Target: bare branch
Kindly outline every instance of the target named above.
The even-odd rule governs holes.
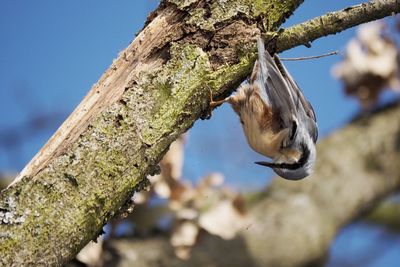
[[[332,12],[291,27],[286,29],[277,35],[276,43],[277,51],[280,52],[301,45],[310,46],[311,42],[319,38],[337,33],[360,24],[390,16],[400,12],[400,0],[376,0],[346,8],[340,11]]]
[[[313,56],[300,57],[294,58],[280,58],[280,60],[285,61],[300,61],[304,60],[317,59],[329,56],[336,55],[338,54],[338,51],[335,51],[331,52],[319,55]]]

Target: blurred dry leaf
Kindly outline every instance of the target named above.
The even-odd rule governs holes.
[[[163,174],[171,178],[169,179],[179,180],[182,176],[182,172],[184,160],[184,146],[186,139],[186,135],[181,135],[176,141],[172,143],[169,149],[169,150],[164,157],[161,163],[161,166]]]
[[[174,230],[170,240],[171,244],[175,247],[175,252],[178,257],[182,259],[188,259],[190,255],[190,249],[196,242],[197,237],[199,232],[199,226],[191,221],[180,221]]]
[[[199,181],[196,187],[192,186],[186,185],[186,190],[182,193],[180,198],[170,201],[170,209],[175,210],[176,218],[181,221],[184,220],[187,224],[190,220],[192,228],[196,225],[198,232],[201,228],[211,234],[219,236],[225,239],[232,239],[239,231],[245,227],[245,222],[244,201],[238,194],[228,189],[221,186],[225,177],[218,173],[211,173]],[[170,242],[175,248],[175,252],[177,256],[183,259],[190,256],[191,247],[196,243],[190,244],[188,243],[177,245],[177,242]],[[178,236],[182,238],[182,230],[179,226],[172,231],[172,240]],[[191,241],[195,241],[193,235]]]
[[[103,243],[103,239],[100,235],[98,238],[96,242],[91,241],[80,251],[76,257],[76,259],[90,267],[99,267],[103,265],[102,263]]]
[[[206,212],[201,215],[199,219],[199,223],[200,227],[212,234],[217,235],[225,239],[230,239],[234,238],[237,232],[244,228],[245,224],[244,216],[240,213],[239,209],[236,208],[232,202],[228,200],[225,200],[218,203],[212,208]]]
[[[155,192],[158,196],[162,198],[172,198],[177,196],[181,190],[181,184],[178,182],[181,178],[182,174],[184,145],[186,139],[186,135],[184,134],[171,144],[169,149],[163,158],[160,163],[161,174],[148,177],[152,187],[150,191],[142,191],[135,193],[134,198],[135,204],[144,204],[148,202]]]
[[[175,253],[177,257],[184,260],[188,260],[190,258],[191,248],[192,247],[180,246],[175,248]]]
[[[174,246],[190,246],[194,245],[198,234],[199,230],[198,226],[194,223],[190,221],[181,221],[176,227],[176,229],[173,234],[171,238],[171,244]]]
[[[198,217],[199,213],[195,208],[190,208],[182,207],[178,209],[176,209],[175,214],[177,218],[177,219],[194,220]]]
[[[207,189],[211,187],[221,186],[223,184],[224,180],[224,178],[222,174],[218,173],[212,173],[208,175],[201,180],[198,185],[198,190]]]
[[[132,198],[135,204],[139,205],[148,202],[150,195],[147,191],[140,191],[135,193]]]
[[[217,235],[225,239],[233,239],[237,232],[243,228],[245,223],[244,201],[237,193],[223,186],[224,178],[222,174],[216,173],[210,173],[204,177],[195,185],[187,181],[182,181],[182,168],[183,168],[185,136],[181,136],[175,142],[171,144],[170,148],[160,163],[161,173],[147,178],[151,181],[152,189],[148,192],[139,192],[134,195],[134,200],[136,205],[141,204],[136,209],[135,213],[131,215],[131,220],[135,225],[135,230],[145,229],[139,232],[150,232],[149,225],[152,228],[156,227],[156,221],[142,220],[136,217],[144,216],[147,217],[151,216],[151,209],[157,208],[149,206],[149,201],[154,194],[161,198],[167,199],[168,208],[168,212],[172,212],[172,223],[174,226],[171,230],[171,237],[170,242],[174,248],[176,256],[182,259],[188,259],[192,248],[196,243],[199,234],[202,229],[214,235]],[[141,209],[144,212],[140,215]]]
[[[172,143],[168,151],[165,155],[160,163],[161,173],[160,175],[156,175],[149,178],[153,186],[155,192],[159,197],[164,198],[170,198],[173,194],[175,198],[177,193],[182,190],[180,183],[178,182],[182,176],[182,171],[184,159],[183,152],[184,154],[184,146],[186,138],[186,135],[181,135],[176,141]]]
[[[376,21],[358,27],[357,36],[350,41],[347,46],[345,60],[333,67],[333,75],[345,83],[345,94],[358,98],[364,108],[370,107],[376,103],[381,92],[385,89],[400,90],[399,55],[398,50],[393,40],[388,35],[386,31],[386,24],[382,21]]]

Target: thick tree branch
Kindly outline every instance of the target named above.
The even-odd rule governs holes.
[[[218,1],[189,0],[185,1],[165,0],[151,16],[145,27],[136,38],[118,57],[63,125],[26,167],[13,184],[0,194],[0,265],[61,265],[72,257],[91,239],[96,237],[105,223],[118,212],[144,177],[157,171],[156,166],[171,142],[192,126],[194,122],[208,110],[209,98],[209,88],[221,95],[226,95],[248,75],[255,59],[255,39],[260,33],[259,27],[271,31],[275,29],[301,4],[302,0],[268,1]]]
[[[277,51],[280,52],[301,45],[309,46],[311,42],[319,38],[330,35],[335,34],[352,27],[388,16],[393,15],[400,12],[400,0],[377,0],[346,8],[342,10],[325,14],[321,16],[291,27],[286,29],[279,34],[276,39],[276,43]]]
[[[209,87],[227,91],[244,79],[251,67],[253,44],[248,42],[259,35],[258,22],[268,18],[267,27],[271,29],[279,26],[300,4],[302,0],[272,0],[260,6],[257,1],[226,1],[228,2],[195,0],[185,1],[165,0],[149,18],[146,26],[135,39],[119,56],[93,87],[81,103],[55,134],[24,169],[11,186],[0,193],[0,266],[45,265],[61,265],[73,257],[90,239],[96,239],[105,223],[116,214],[136,189],[140,189],[143,178],[156,172],[156,166],[171,143],[184,132],[208,109]]]

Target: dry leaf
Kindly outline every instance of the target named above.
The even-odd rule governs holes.
[[[212,234],[217,235],[225,239],[230,239],[234,238],[238,231],[244,228],[245,224],[245,220],[243,215],[234,206],[232,202],[228,200],[224,200],[224,201],[217,203],[217,205],[201,215],[199,219],[199,223],[200,227]]]
[[[100,235],[100,237],[98,237],[97,242],[90,241],[78,254],[76,257],[76,259],[85,264],[88,266],[92,267],[101,266],[102,264],[102,258],[101,258],[103,251],[102,244],[103,246],[103,239]]]
[[[212,173],[206,176],[195,185],[182,180],[182,175],[184,144],[185,138],[183,136],[173,143],[168,151],[160,163],[161,174],[149,177],[153,189],[149,192],[141,192],[134,195],[135,204],[140,204],[131,218],[135,225],[135,229],[148,229],[144,226],[155,225],[155,221],[151,225],[147,220],[141,221],[138,217],[144,216],[149,218],[148,206],[150,198],[155,194],[159,197],[167,199],[169,210],[173,212],[173,225],[175,225],[171,231],[171,237],[170,241],[174,248],[176,255],[182,259],[188,259],[192,248],[196,243],[199,232],[201,228],[206,229],[209,233],[217,235],[227,239],[233,238],[238,231],[244,227],[244,202],[238,194],[222,186],[224,179],[223,175],[218,173]],[[140,216],[140,212],[143,208],[144,213]]]
[[[376,103],[381,92],[385,89],[389,88],[393,90],[400,90],[399,65],[399,57],[398,50],[393,40],[389,38],[385,31],[386,25],[381,21],[376,21],[360,26],[358,29],[356,38],[352,39],[347,46],[345,60],[333,67],[333,75],[344,82],[345,86],[345,94],[358,98],[363,107],[369,107]]]
[[[199,231],[199,227],[193,222],[189,221],[181,221],[176,227],[171,238],[171,244],[176,247],[185,246],[192,246],[195,244],[197,236]]]
[[[182,172],[184,160],[184,146],[186,139],[186,135],[181,135],[176,141],[171,144],[169,149],[162,161],[161,164],[163,175],[170,177],[172,179],[176,180],[180,180],[182,176]]]
[[[190,257],[191,249],[193,248],[185,246],[184,246],[180,246],[175,248],[175,255],[179,258],[183,260],[188,260]]]

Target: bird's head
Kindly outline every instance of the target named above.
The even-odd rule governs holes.
[[[300,150],[300,156],[297,161],[293,161],[285,162],[284,159],[288,159],[286,157],[277,159],[273,162],[256,162],[256,164],[272,168],[276,174],[285,179],[290,180],[299,180],[309,176],[312,172],[316,159],[316,153],[315,144],[312,142],[301,143]]]

